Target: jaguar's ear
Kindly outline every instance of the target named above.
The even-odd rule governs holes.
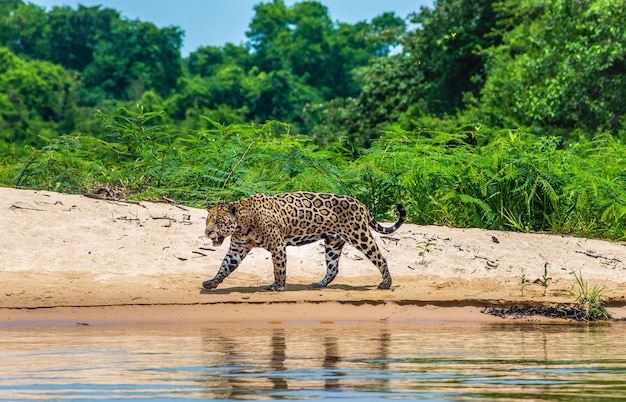
[[[237,208],[235,204],[233,203],[229,205],[229,212],[232,218],[234,219],[237,211]]]

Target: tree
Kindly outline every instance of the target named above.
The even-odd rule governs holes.
[[[48,14],[43,8],[17,0],[5,0],[0,5],[0,45],[4,45],[20,56],[48,61],[81,73],[81,102],[91,107],[105,99],[126,100],[138,100],[145,90],[152,90],[165,98],[176,88],[178,78],[182,75],[182,59],[180,54],[183,32],[177,27],[157,28],[154,24],[123,19],[117,10],[80,6],[75,10],[69,7],[54,7]]]
[[[217,70],[224,62],[225,58],[224,52],[221,47],[207,46],[198,49],[190,54],[186,61],[188,70],[191,75],[199,75],[205,77],[215,74]]]
[[[93,61],[95,52],[100,42],[112,41],[112,30],[115,22],[120,20],[120,15],[118,11],[111,9],[100,9],[100,6],[88,7],[79,4],[77,11],[67,6],[61,7],[54,7],[48,14],[49,33],[48,38],[50,55],[48,60],[62,65],[67,69],[82,71]]]
[[[303,82],[303,80],[286,70],[281,70],[268,73],[260,72],[257,77],[257,96],[250,106],[250,117],[256,121],[264,123],[269,120],[280,120],[295,123],[301,123],[301,111],[308,102],[320,101],[319,96],[315,90]]]
[[[378,56],[387,56],[393,48],[400,45],[405,36],[406,26],[405,20],[395,15],[393,12],[387,12],[373,18],[370,25],[364,24],[365,31],[369,30],[362,39],[371,51]],[[356,23],[356,27],[363,25],[363,23]]]
[[[283,47],[290,41],[289,12],[282,0],[275,0],[271,3],[261,3],[254,6],[255,14],[249,26],[249,30],[245,34],[249,38],[250,46],[254,53],[254,64],[263,71],[275,71],[287,68],[284,62],[284,57],[282,53]]]
[[[479,109],[492,124],[512,126],[531,126],[540,132],[553,126],[568,130],[578,128],[590,133],[605,130],[615,133],[624,127],[624,117],[626,109],[626,5],[623,1],[600,0],[581,0],[529,1],[505,0],[497,6],[507,16],[502,45],[489,48],[488,77],[481,95]]]
[[[326,88],[330,89],[331,79],[327,73],[332,63],[337,61],[332,60],[331,47],[329,41],[332,29],[332,23],[329,17],[327,8],[319,3],[310,1],[296,3],[291,10],[291,24],[293,24],[289,45],[286,49],[289,63],[292,73],[298,76],[304,77],[308,85],[321,89],[325,92],[329,92]]]
[[[199,75],[204,77],[208,77],[217,73],[219,69],[225,66],[230,65],[238,66],[245,71],[249,70],[251,66],[251,57],[248,51],[245,47],[227,43],[222,47],[210,46],[202,47],[191,53],[185,61],[188,71],[192,75]]]
[[[497,15],[492,6],[492,0],[441,0],[436,2],[434,10],[423,8],[413,16],[412,21],[420,25],[416,29],[405,34],[402,25],[390,15],[383,15],[373,21],[374,33],[378,35],[378,40],[372,43],[376,52],[383,55],[373,59],[368,67],[354,70],[359,72],[357,81],[361,87],[355,102],[344,102],[350,113],[331,110],[341,103],[329,102],[329,111],[321,113],[321,108],[308,108],[307,111],[315,111],[316,115],[341,116],[347,117],[336,130],[336,138],[342,138],[357,147],[368,147],[371,139],[378,137],[385,126],[399,122],[408,129],[414,128],[416,121],[430,115],[441,117],[454,115],[465,107],[465,99],[478,94],[483,85],[485,56],[483,50],[499,42],[499,36],[490,34],[497,20]],[[402,51],[398,54],[389,54],[389,48],[397,42],[401,43]],[[311,116],[313,121],[320,120]]]
[[[13,52],[20,55],[24,55],[32,58],[45,59],[49,56],[48,39],[49,26],[47,24],[47,16],[44,8],[31,4],[25,4],[20,0],[3,0],[0,4],[0,46],[4,46],[8,48]]]
[[[73,127],[76,116],[76,84],[72,77],[63,67],[44,61],[37,60],[27,61],[21,60],[7,48],[0,48],[0,95],[0,120],[5,138],[9,138],[13,142],[22,142],[28,139],[31,144],[40,143],[38,137],[45,135],[51,136],[60,134]]]
[[[303,78],[306,84],[316,89],[324,99],[329,100],[337,97],[358,96],[359,88],[353,77],[354,69],[365,66],[377,55],[387,54],[390,48],[398,40],[390,38],[394,34],[401,34],[404,30],[404,21],[392,14],[385,14],[374,19],[372,24],[361,22],[356,24],[334,23],[329,16],[328,9],[317,1],[302,1],[288,8],[282,0],[275,0],[270,3],[255,5],[255,15],[246,34],[250,40],[250,47],[252,51],[252,63],[262,71],[267,72],[286,70],[292,74]]]
[[[137,21],[118,20],[114,24],[111,41],[101,41],[95,53],[93,62],[86,67],[84,73],[84,85],[91,90],[100,91],[106,97],[117,99],[138,99],[146,89],[153,90],[162,97],[169,96],[176,87],[178,78],[182,76],[182,62],[180,51],[182,44],[182,31],[176,27],[157,28],[154,24]]]
[[[404,43],[405,55],[405,68],[419,69],[424,74],[424,85],[420,87],[420,96],[423,100],[422,113],[439,116],[452,115],[465,106],[464,99],[465,94],[478,95],[484,83],[485,75],[484,67],[486,58],[483,49],[499,45],[501,38],[491,33],[500,15],[492,7],[494,0],[438,0],[433,10],[423,7],[419,13],[415,14],[411,22],[419,24],[420,28],[408,34]]]

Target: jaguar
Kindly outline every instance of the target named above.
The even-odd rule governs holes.
[[[267,290],[280,291],[284,290],[286,281],[286,246],[299,246],[321,240],[325,241],[326,276],[320,281],[312,285],[316,288],[324,288],[334,280],[338,273],[338,263],[344,244],[348,242],[365,255],[379,270],[382,276],[382,282],[378,285],[378,289],[390,289],[392,280],[385,258],[378,247],[370,228],[382,234],[389,234],[397,230],[406,220],[406,210],[402,204],[397,205],[399,220],[390,227],[385,227],[378,223],[364,204],[356,199],[348,196],[328,193],[295,192],[273,195],[257,194],[236,202],[218,204],[208,210],[205,233],[215,246],[220,246],[226,237],[231,237],[229,249],[215,277],[202,283],[205,289],[214,289],[236,269],[252,248],[259,247],[266,249],[271,253],[274,271],[274,282]]]

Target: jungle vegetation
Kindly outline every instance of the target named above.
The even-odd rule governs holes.
[[[185,33],[175,26],[158,28],[153,23],[127,19],[115,10],[99,7],[55,7],[49,10],[20,0],[0,0],[0,185],[86,194],[102,186],[121,187],[136,199],[166,198],[190,205],[205,206],[261,192],[330,191],[352,195],[366,203],[379,218],[391,218],[396,202],[405,203],[411,223],[526,231],[543,231],[622,240],[626,237],[626,3],[612,0],[439,0],[407,17],[386,13],[352,25],[333,20],[321,2],[305,0],[288,7],[280,0],[256,4],[245,43],[200,48],[183,58],[180,50]]]

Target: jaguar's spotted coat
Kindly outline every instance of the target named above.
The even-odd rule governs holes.
[[[206,235],[216,245],[220,245],[225,237],[231,236],[230,248],[214,278],[203,283],[205,289],[215,289],[229,274],[233,272],[253,247],[262,247],[271,252],[274,268],[274,283],[268,289],[277,291],[284,290],[286,279],[286,246],[295,246],[307,244],[321,239],[325,240],[325,254],[327,269],[325,277],[313,286],[319,288],[326,287],[338,274],[338,263],[344,243],[348,241],[366,256],[381,271],[382,279],[378,289],[389,289],[392,282],[386,260],[381,253],[369,228],[385,234],[391,233],[398,229],[406,220],[406,210],[401,204],[397,206],[400,217],[397,223],[390,227],[383,227],[373,218],[366,206],[357,200],[347,196],[325,193],[296,192],[271,196],[258,194],[240,201],[226,204],[220,204],[208,210],[206,225]]]

